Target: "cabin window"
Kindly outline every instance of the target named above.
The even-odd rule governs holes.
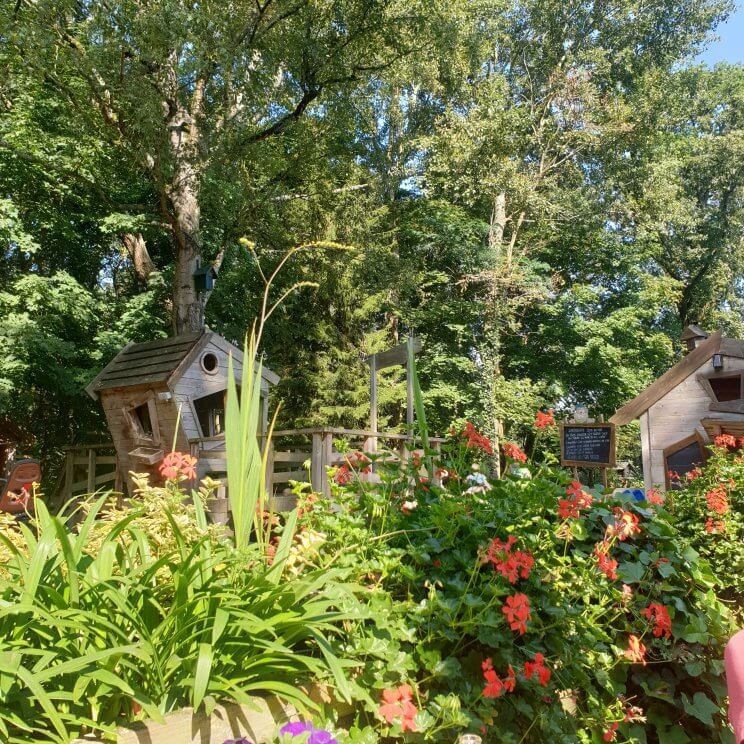
[[[194,400],[194,406],[201,431],[203,436],[208,437],[221,435],[224,431],[225,404],[227,391],[223,390]]]
[[[219,365],[217,356],[212,352],[207,352],[201,356],[201,365],[204,371],[212,375],[217,373]]]
[[[123,409],[124,416],[129,425],[132,435],[136,443],[146,444],[150,444],[159,440],[159,434],[156,403],[153,396],[151,396],[141,402],[136,402]]]
[[[732,376],[709,378],[709,382],[715,397],[718,402],[724,402],[737,400],[741,398],[741,376],[737,374]]]
[[[705,445],[700,435],[696,433],[671,445],[663,450],[666,483],[667,489],[680,490],[686,474],[696,467],[703,466],[706,461],[706,454]]]
[[[135,416],[142,434],[147,437],[152,438],[153,434],[153,430],[148,403],[137,406],[134,410]]]

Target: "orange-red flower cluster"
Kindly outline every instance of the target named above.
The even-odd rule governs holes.
[[[616,580],[618,577],[616,570],[619,562],[609,557],[610,544],[607,540],[603,540],[595,545],[594,554],[597,560],[597,567],[611,580]]]
[[[714,439],[714,443],[717,447],[726,448],[737,448],[737,440],[735,436],[726,433],[717,435]]]
[[[350,468],[364,474],[368,474],[371,470],[371,459],[361,452],[353,452],[345,457],[346,462]]]
[[[159,471],[162,477],[167,480],[195,480],[197,476],[196,469],[197,459],[189,454],[174,451],[165,456],[159,467]]]
[[[593,501],[593,497],[589,494],[583,491],[581,483],[577,481],[573,481],[566,489],[567,499],[559,499],[558,506],[558,515],[561,520],[565,520],[571,518],[580,518],[580,509],[588,509],[591,505]]]
[[[646,665],[645,655],[647,650],[646,647],[637,636],[630,634],[628,641],[628,647],[624,653],[625,657],[629,659],[633,663],[639,663]]]
[[[703,474],[701,468],[695,467],[688,472],[685,477],[689,481],[693,481],[700,477]]]
[[[655,637],[660,637],[664,634],[667,638],[671,638],[671,619],[667,608],[663,605],[659,603],[650,603],[645,609],[641,610],[641,615],[654,622],[655,626],[652,632]]]
[[[482,561],[483,563],[490,562],[498,572],[511,583],[515,584],[518,578],[527,579],[534,564],[534,560],[531,553],[512,549],[517,540],[515,536],[509,536],[505,543],[498,538],[494,538],[487,548]]]
[[[536,675],[538,681],[543,687],[547,687],[552,674],[552,672],[549,668],[544,666],[544,658],[543,654],[538,652],[535,655],[533,662],[526,661],[524,665],[524,675],[527,680],[531,680],[534,675]]]
[[[466,447],[470,449],[479,449],[488,455],[493,455],[493,450],[490,439],[486,436],[477,431],[477,430],[471,422],[466,422],[461,434],[465,438]]]
[[[511,596],[507,597],[505,603],[502,607],[502,611],[505,615],[511,629],[517,631],[523,636],[527,629],[526,622],[531,619],[529,598],[524,593],[518,593]]]
[[[482,695],[487,698],[499,698],[503,692],[514,692],[516,685],[516,673],[512,666],[508,666],[507,674],[503,679],[498,676],[493,667],[492,661],[489,657],[481,663],[485,684]],[[536,653],[533,662],[528,661],[524,663],[523,673],[526,680],[530,681],[533,677],[537,677],[537,681],[544,687],[548,686],[552,673],[551,669],[544,665],[544,657],[542,653]]]
[[[483,696],[489,698],[498,698],[502,693],[502,691],[513,692],[516,685],[516,677],[513,667],[509,665],[506,677],[502,680],[493,669],[492,660],[489,657],[482,662],[482,667],[485,684],[483,691]]]
[[[718,520],[714,522],[713,517],[709,517],[706,521],[705,528],[706,532],[710,534],[714,532],[719,533],[724,533],[726,530],[726,526],[724,520]]]
[[[608,525],[605,534],[605,539],[615,535],[622,541],[631,538],[636,534],[640,534],[639,520],[638,516],[630,512],[617,507],[614,511],[615,515],[615,521],[614,525]]]
[[[352,472],[350,468],[347,464],[341,464],[336,470],[333,476],[333,481],[339,485],[347,485],[352,479]]]
[[[502,446],[505,456],[510,459],[523,463],[527,461],[527,456],[516,444],[509,442],[505,442]]]
[[[603,741],[607,742],[611,742],[616,740],[616,733],[619,725],[618,722],[612,722],[609,727],[603,734]]]
[[[386,689],[382,691],[382,697],[383,703],[378,707],[378,714],[390,724],[399,719],[400,719],[402,731],[415,731],[415,726],[414,719],[418,711],[412,701],[413,691],[410,685],[404,684],[395,689]]]
[[[555,425],[554,409],[549,409],[547,412],[537,411],[534,426],[538,429],[543,429]]]
[[[729,509],[728,499],[726,491],[724,487],[719,485],[705,494],[706,501],[709,509],[714,512],[720,515],[723,515],[727,513]]]
[[[665,497],[662,493],[657,490],[652,488],[647,491],[646,498],[647,502],[654,505],[663,505],[665,502]]]

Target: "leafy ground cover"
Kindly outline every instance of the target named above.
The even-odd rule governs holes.
[[[642,742],[672,744],[733,741],[726,722],[722,651],[740,616],[742,441],[720,439],[712,448],[708,466],[665,496],[654,491],[642,502],[584,486],[560,468],[529,461],[516,444],[505,443],[506,474],[496,481],[488,475],[492,444],[470,424],[454,429],[440,453],[429,449],[420,394],[416,401],[422,447],[403,465],[382,454],[347,453],[345,464],[331,472],[334,483],[330,500],[297,483],[298,509],[281,516],[265,511],[262,462],[256,439],[257,390],[247,371],[242,387],[246,407],[239,406],[234,384],[228,394],[227,439],[234,527],[232,536],[206,523],[203,505],[213,483],[187,497],[181,485],[194,475],[192,458],[172,452],[161,465],[162,487],[140,479],[138,495],[120,511],[107,505],[106,495],[94,500],[76,528],[39,505],[33,528],[5,521],[0,534],[0,737],[12,743],[37,739],[63,743],[86,730],[112,736],[115,725],[190,705],[210,711],[221,698],[245,701],[250,693],[274,693],[296,703],[314,715],[303,730],[278,732],[283,739],[364,744],[394,740],[452,742],[462,731],[478,732],[486,742]],[[333,696],[355,703],[354,720],[341,726],[333,711]],[[313,706],[301,686],[312,681],[330,693],[322,709]],[[544,412],[535,421],[540,437],[554,425],[552,414]],[[362,477],[375,469],[378,483]]]

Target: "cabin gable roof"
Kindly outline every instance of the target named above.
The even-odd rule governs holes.
[[[95,400],[102,391],[113,389],[145,386],[174,385],[197,358],[198,354],[209,344],[214,344],[233,357],[237,364],[242,364],[243,356],[239,349],[217,334],[206,328],[199,332],[139,343],[128,343],[88,385],[86,390]],[[268,368],[262,367],[262,377],[269,383],[275,385],[281,379]]]
[[[723,339],[720,330],[703,341],[694,349],[688,352],[683,358],[638,395],[623,406],[610,418],[610,422],[619,425],[626,424],[637,418],[698,369],[714,354],[719,352],[729,356],[735,356],[744,358],[744,341],[733,339]]]

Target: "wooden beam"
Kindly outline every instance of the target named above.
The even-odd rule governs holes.
[[[392,366],[402,366],[407,363],[408,353],[408,343],[410,342],[413,346],[414,354],[419,353],[422,348],[422,343],[419,337],[413,336],[405,342],[385,351],[368,356],[366,360],[369,363],[374,356],[377,370]]]
[[[637,396],[619,409],[610,419],[610,423],[622,425],[630,422],[637,418],[700,367],[715,353],[719,350],[722,333],[718,331],[699,345]]]
[[[375,354],[369,358],[370,372],[370,430],[377,433],[378,425],[378,404],[377,381],[377,360]]]

